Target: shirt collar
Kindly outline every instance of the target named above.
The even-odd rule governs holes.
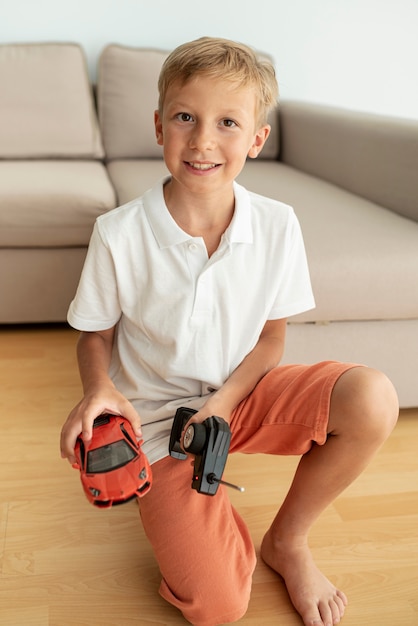
[[[235,182],[234,183],[235,209],[233,217],[230,224],[225,233],[231,243],[253,243],[253,234],[251,218],[251,210],[250,195],[244,187]]]
[[[180,228],[170,214],[164,200],[163,187],[169,178],[166,177],[151,189],[145,193],[143,197],[144,207],[147,217],[155,237],[160,248],[164,248],[177,245],[190,240],[192,237]],[[251,220],[250,199],[248,191],[238,183],[234,182],[235,208],[233,218],[225,233],[226,240],[230,243],[252,243],[253,237]]]

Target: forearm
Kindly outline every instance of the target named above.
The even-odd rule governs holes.
[[[114,334],[114,328],[105,331],[81,334],[77,346],[77,353],[79,368],[84,394],[83,398],[70,413],[63,427],[61,434],[61,455],[74,462],[74,447],[77,436],[81,433],[86,442],[91,439],[94,419],[99,415],[106,412],[122,415],[130,421],[138,438],[142,436],[139,415],[131,404],[116,388],[108,373],[112,353]]]
[[[85,396],[104,385],[108,386],[113,385],[108,373],[111,358],[113,343],[114,329],[102,333],[90,332],[84,332],[80,335],[77,346],[77,356],[80,376]]]

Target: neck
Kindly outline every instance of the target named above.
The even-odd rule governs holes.
[[[222,191],[212,194],[198,194],[188,193],[187,190],[179,189],[173,181],[169,181],[164,188],[164,198],[168,209],[173,218],[181,228],[193,236],[204,236],[205,232],[212,231],[217,231],[222,235],[228,226],[232,218],[234,210],[234,195],[232,186],[226,193],[224,189]]]
[[[164,186],[164,197],[169,212],[180,228],[193,237],[202,237],[205,242],[209,258],[218,247],[223,234],[230,224],[234,211],[234,195],[232,186],[229,192],[224,190],[215,194],[190,194],[180,189],[171,181]]]

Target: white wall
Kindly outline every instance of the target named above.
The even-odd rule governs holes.
[[[418,118],[418,0],[212,0],[208,2],[183,0],[0,0],[0,42],[67,40],[80,42],[87,53],[90,71],[93,78],[99,52],[106,43],[115,42],[129,45],[158,47],[169,49],[185,41],[202,35],[221,36],[239,40],[272,54],[275,59],[282,97],[319,102],[397,116]]]

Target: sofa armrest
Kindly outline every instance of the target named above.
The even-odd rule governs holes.
[[[418,121],[357,112],[320,105],[290,101],[283,101],[280,107],[280,129],[281,145],[280,160],[295,168],[325,180],[418,222],[418,178],[417,174],[418,152]]]

